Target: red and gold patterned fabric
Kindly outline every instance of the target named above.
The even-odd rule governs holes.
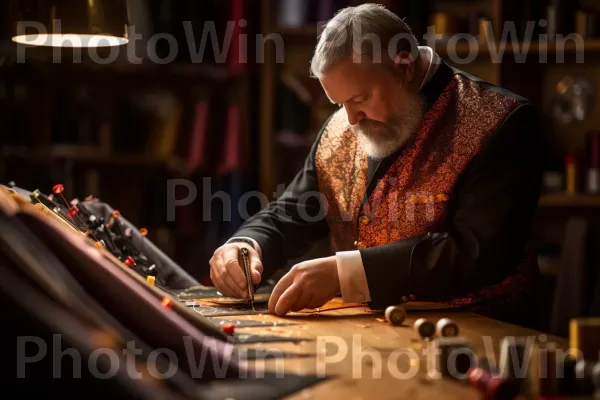
[[[480,83],[457,74],[453,78],[425,115],[414,140],[406,147],[366,199],[368,164],[368,158],[347,120],[345,111],[341,109],[331,119],[323,132],[316,154],[316,164],[319,188],[324,197],[327,220],[332,233],[335,250],[340,251],[374,247],[434,232],[442,232],[447,225],[448,205],[453,199],[453,189],[461,173],[480,150],[490,135],[519,105],[517,101],[494,91],[484,89]],[[451,300],[458,306],[475,304],[479,299],[505,295],[515,285],[520,285],[524,275],[517,274],[496,286],[485,289],[480,293]],[[399,293],[399,298],[409,294]]]

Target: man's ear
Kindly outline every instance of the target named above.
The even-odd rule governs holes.
[[[402,72],[408,82],[411,82],[415,79],[416,67],[415,59],[412,54],[408,51],[401,51],[395,56],[394,61],[394,67],[398,72]]]

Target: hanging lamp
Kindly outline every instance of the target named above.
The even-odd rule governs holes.
[[[128,18],[126,0],[8,0],[13,42],[31,46],[86,48],[120,46],[128,43]]]

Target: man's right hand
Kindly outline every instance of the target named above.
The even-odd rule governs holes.
[[[243,299],[248,299],[248,290],[243,265],[241,262],[241,249],[245,247],[249,250],[252,279],[253,284],[256,285],[260,283],[263,270],[262,262],[258,253],[250,244],[238,242],[223,245],[215,251],[210,261],[210,277],[216,289],[224,296]]]

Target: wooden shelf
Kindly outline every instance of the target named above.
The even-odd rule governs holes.
[[[583,47],[579,50],[576,42],[571,41],[561,42],[550,42],[546,43],[532,42],[527,49],[526,55],[532,55],[536,56],[541,53],[554,54],[562,50],[567,54],[574,54],[578,51],[582,51],[583,53],[600,52],[600,39],[589,39],[584,41]],[[473,48],[468,42],[462,41],[455,44],[453,52],[460,57],[465,57],[472,51],[476,51],[477,56],[495,56],[501,54],[507,55],[522,54],[525,52],[523,42],[518,42],[515,50],[512,43],[494,43],[492,44],[482,43]],[[446,55],[450,54],[447,43],[438,43],[434,45],[435,50],[441,55]]]
[[[273,33],[282,35],[284,38],[297,37],[311,39],[317,41],[319,33],[319,27],[315,24],[316,25],[311,25],[295,27],[280,26],[274,28]]]
[[[94,147],[84,146],[54,146],[47,151],[32,150],[22,147],[6,147],[0,148],[0,154],[4,160],[20,161],[30,163],[50,163],[56,161],[68,161],[80,164],[89,164],[122,167],[153,167],[165,166],[169,164],[170,160],[157,159],[141,154],[107,154]]]
[[[587,53],[592,52],[600,52],[600,38],[584,39],[583,49],[578,49],[577,43],[572,40],[558,41],[559,42],[548,41],[547,43],[531,42],[527,51],[536,54],[542,52],[553,54],[560,50],[564,50],[567,53],[572,54],[579,50]],[[272,33],[279,34],[285,39],[303,39],[317,41],[320,29],[316,24],[307,26],[291,27],[281,26],[273,28]],[[495,42],[495,51],[491,51],[492,44],[483,43],[479,44],[476,48],[478,55],[489,55],[500,51],[502,44],[499,42]],[[463,56],[468,55],[471,50],[470,44],[464,40],[460,40],[455,46],[456,55]],[[515,52],[512,42],[508,42],[503,45],[505,54],[510,54],[521,53],[524,46],[523,42],[519,41]],[[447,47],[447,41],[434,44],[433,46],[438,53],[446,55],[449,53]]]
[[[538,262],[540,273],[544,276],[559,276],[561,269],[561,262],[560,258],[544,256],[538,256]]]
[[[524,52],[524,41],[510,38],[503,43],[499,43],[500,37],[493,39],[491,43],[482,42],[473,47],[474,41],[459,40],[452,52],[448,52],[448,40],[441,40],[437,42],[422,40],[422,45],[432,46],[445,61],[457,68],[531,99],[542,110],[548,94],[554,92],[556,81],[562,77],[576,72],[588,77],[592,84],[598,84],[593,78],[600,59],[600,38],[588,38],[583,41],[583,46],[579,46],[574,40],[550,41],[543,43],[532,41]],[[286,59],[283,68],[276,68],[275,53],[272,49],[261,69],[263,81],[260,98],[261,114],[261,179],[268,192],[272,193],[272,171],[280,160],[274,149],[273,143],[275,114],[278,108],[276,86],[280,73],[309,70],[304,67],[310,59],[323,28],[316,23],[308,23],[301,27],[282,26],[276,18],[277,3],[273,0],[261,0],[261,18],[263,22],[262,34],[277,33],[285,43]],[[505,21],[512,21],[521,10],[510,2],[501,0],[448,1],[438,0],[434,11],[449,15],[466,17],[475,10],[491,21],[494,32],[502,32]],[[554,194],[542,196],[539,207],[560,208],[585,208],[600,207],[600,196]],[[426,20],[406,21],[414,27],[422,26],[416,32],[424,33],[431,24],[431,14]],[[596,126],[597,113],[591,113],[582,129],[589,130],[588,126]],[[583,54],[587,56],[586,65],[576,66],[570,61],[581,58]],[[562,51],[567,62],[561,63]],[[557,136],[565,129],[556,128]],[[573,148],[577,140],[572,140]]]
[[[99,85],[117,82],[124,85],[133,84],[147,85],[150,80],[153,86],[177,86],[190,87],[197,85],[215,87],[242,81],[246,75],[232,74],[224,68],[209,65],[189,64],[174,64],[170,65],[150,64],[132,64],[128,65],[118,64],[99,65],[91,64],[56,64],[41,62],[33,62],[24,64],[10,64],[0,67],[0,74],[15,72],[22,76],[53,81],[58,80],[89,82]],[[157,75],[162,78],[157,80]]]
[[[554,207],[600,207],[600,195],[575,194],[573,195],[558,193],[556,194],[546,194],[542,195],[538,204],[541,207],[547,208]]]

